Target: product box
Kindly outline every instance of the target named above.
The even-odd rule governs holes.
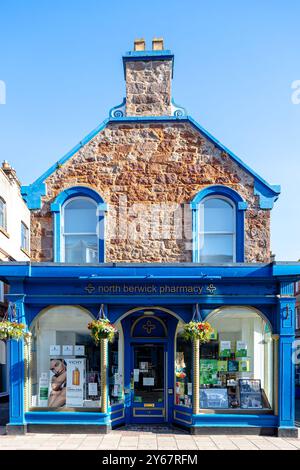
[[[226,357],[231,357],[231,341],[220,341],[219,352],[219,356],[223,358]]]
[[[247,352],[247,346],[246,342],[242,341],[237,341],[236,344],[236,354],[235,352],[236,357],[247,357],[248,353]]]
[[[250,372],[250,361],[248,360],[240,360],[239,363],[239,372]]]
[[[226,361],[218,360],[217,364],[218,372],[227,372],[228,370],[228,362]]]

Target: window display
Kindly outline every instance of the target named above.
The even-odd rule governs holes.
[[[272,336],[267,323],[256,310],[245,307],[226,307],[211,314],[207,319],[218,334],[217,338],[213,339],[208,343],[200,346],[200,408],[249,409],[272,409],[273,389]]]
[[[119,351],[120,343],[119,334],[116,334],[113,342],[109,344],[109,391],[110,401],[111,405],[116,404],[122,402],[123,398],[123,373],[120,366],[121,366],[119,359]]]
[[[191,407],[192,405],[192,395],[193,391],[192,382],[192,342],[186,341],[182,337],[182,330],[179,326],[179,331],[177,335],[176,347],[175,366],[175,404],[180,405]]]
[[[31,330],[32,334],[32,344],[30,371],[31,379],[31,408],[39,408],[64,409],[101,407],[100,364],[100,348],[94,344],[87,327],[90,317],[86,311],[77,307],[60,306],[50,308],[39,316],[32,326]]]

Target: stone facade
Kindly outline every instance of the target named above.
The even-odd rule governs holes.
[[[66,188],[80,185],[87,186],[97,191],[109,206],[106,218],[106,262],[192,262],[191,227],[191,212],[189,204],[198,192],[208,186],[218,184],[225,185],[237,191],[248,202],[248,208],[245,213],[245,262],[270,262],[270,210],[260,210],[258,197],[254,195],[254,178],[188,123],[166,122],[157,123],[111,122],[104,130],[100,132],[61,167],[46,179],[47,195],[42,198],[42,209],[31,211],[31,252],[33,261],[53,261],[53,223],[50,205],[59,193]]]
[[[171,89],[172,61],[153,60],[153,61],[136,61],[126,63],[126,116],[158,116],[162,115],[166,116],[171,114]]]

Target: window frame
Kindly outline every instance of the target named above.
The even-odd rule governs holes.
[[[87,196],[82,196],[78,195],[70,198],[66,200],[62,206],[61,217],[60,235],[61,237],[61,254],[62,262],[66,262],[65,259],[66,249],[65,251],[66,240],[66,236],[96,236],[97,242],[97,259],[99,259],[99,232],[98,228],[99,218],[97,214],[97,204],[95,200]],[[95,207],[96,228],[94,233],[90,232],[86,232],[66,233],[64,229],[65,225],[65,212],[66,208],[69,204],[76,200],[85,200],[92,203]],[[86,262],[86,264],[91,264],[89,263]]]
[[[199,253],[199,262],[202,262],[201,257],[201,238],[207,235],[215,235],[219,236],[224,235],[228,235],[232,236],[232,258],[233,258],[231,262],[236,262],[236,246],[237,242],[236,219],[236,207],[232,200],[222,195],[215,195],[213,194],[204,198],[203,198],[199,205],[199,210],[198,225],[197,229],[198,235],[199,241],[198,239]],[[206,232],[201,230],[201,211],[205,211],[205,206],[204,208],[205,203],[209,200],[213,200],[214,199],[219,199],[224,201],[229,204],[232,209],[233,213],[233,232]]]
[[[21,250],[27,253],[29,253],[30,242],[29,229],[28,227],[22,219],[21,221]],[[25,228],[25,237],[23,237],[23,228]],[[23,246],[23,240],[25,240],[26,244],[26,246]]]
[[[53,214],[53,262],[62,262],[61,244],[61,229],[62,207],[67,201],[75,197],[85,196],[93,200],[97,204],[98,232],[98,263],[102,263],[105,262],[105,214],[108,209],[107,205],[99,194],[94,190],[86,186],[72,186],[60,192],[51,204],[50,209]]]
[[[235,231],[236,235],[235,240],[235,261],[231,263],[243,263],[245,260],[245,211],[247,210],[248,206],[247,202],[243,199],[237,191],[229,187],[221,185],[213,185],[205,188],[195,195],[190,203],[190,207],[192,211],[192,261],[195,263],[201,263],[200,258],[200,251],[198,231],[200,214],[200,205],[202,201],[210,196],[221,198],[223,197],[230,201],[235,208]],[[203,263],[207,265],[211,263]],[[223,262],[220,264],[227,264]]]
[[[4,230],[5,231],[7,231],[7,204],[5,200],[1,195],[0,198],[0,203],[4,204],[3,205],[3,218],[4,222],[2,226],[0,223],[0,228]]]

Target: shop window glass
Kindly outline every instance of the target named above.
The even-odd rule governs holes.
[[[123,401],[123,371],[121,367],[121,361],[118,359],[121,357],[120,353],[120,349],[121,343],[119,338],[119,334],[117,334],[114,339],[113,343],[109,343],[109,393],[111,406],[112,405],[119,403]]]
[[[252,409],[268,410],[272,408],[273,394],[273,359],[272,336],[268,324],[256,311],[244,308],[229,308],[214,313],[207,318],[214,329],[215,338],[200,347],[200,409],[242,409],[246,411]]]
[[[84,197],[78,197],[67,201],[63,208],[62,231],[64,258],[64,262],[77,263],[98,263],[98,247],[97,224],[97,207],[96,202],[91,199]]]
[[[175,370],[175,404],[185,406],[192,407],[192,343],[183,339],[182,334],[182,328],[179,326],[176,342]]]
[[[32,335],[32,346],[30,366],[31,398],[30,403],[32,408],[66,409],[72,409],[101,408],[100,361],[100,347],[96,346],[90,335],[87,325],[91,318],[88,313],[76,307],[66,306],[58,306],[50,309],[38,318],[31,329]]]
[[[225,199],[218,197],[209,197],[200,204],[200,225],[199,229],[200,245],[200,262],[206,263],[227,262],[233,262],[235,259],[235,240],[236,236],[235,231],[235,209],[231,202]]]

